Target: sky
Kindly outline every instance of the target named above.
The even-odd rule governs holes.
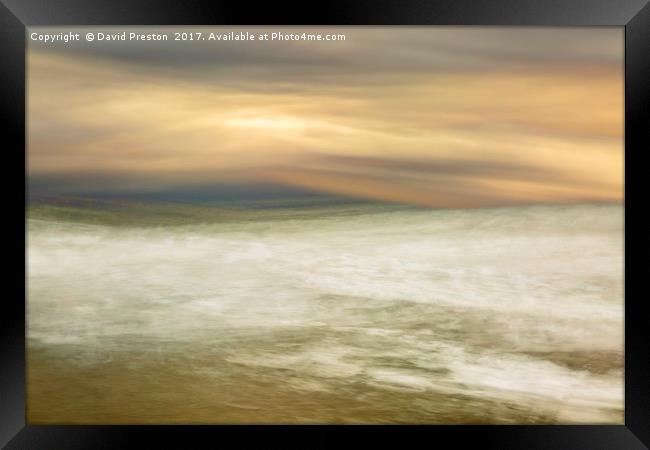
[[[201,196],[242,189],[263,195],[272,186],[278,193],[302,192],[439,207],[465,208],[550,203],[623,202],[623,28],[614,27],[560,28],[472,27],[182,27],[54,27],[28,29],[40,33],[81,32],[82,41],[54,45],[28,39],[28,178],[31,191],[75,195],[131,195],[166,192],[194,192]],[[345,41],[205,41],[87,42],[82,38],[86,31],[189,32],[263,32],[345,34]]]

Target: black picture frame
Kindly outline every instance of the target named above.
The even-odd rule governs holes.
[[[644,304],[647,298],[636,294],[640,278],[634,275],[635,268],[640,267],[645,240],[640,232],[645,222],[636,212],[643,198],[638,193],[642,153],[650,148],[646,131],[650,126],[650,9],[647,0],[383,0],[347,0],[295,3],[230,1],[112,0],[0,0],[0,96],[2,121],[7,128],[3,137],[5,224],[9,228],[3,243],[6,251],[5,284],[15,288],[4,296],[0,308],[0,445],[10,449],[76,449],[125,448],[145,438],[149,447],[195,448],[199,439],[207,446],[221,446],[225,439],[236,439],[240,445],[262,433],[266,445],[274,441],[286,446],[296,440],[321,445],[371,432],[373,437],[408,445],[414,437],[426,438],[425,443],[452,442],[454,447],[469,444],[498,448],[553,449],[641,449],[650,445],[650,362]],[[620,26],[625,28],[625,302],[625,424],[618,426],[340,426],[40,426],[26,424],[25,403],[25,221],[18,218],[26,205],[21,199],[20,178],[26,183],[25,160],[25,65],[26,27],[56,25],[262,25],[479,25],[510,26]]]

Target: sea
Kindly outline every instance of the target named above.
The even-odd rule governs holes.
[[[30,423],[106,424],[165,423],[436,424],[623,424],[624,386],[624,207],[620,205],[546,205],[475,209],[433,209],[391,204],[354,203],[191,205],[69,201],[29,204],[27,219],[27,339],[28,365],[27,412]]]

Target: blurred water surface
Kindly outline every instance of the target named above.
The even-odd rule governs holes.
[[[463,210],[430,210],[381,205],[323,206],[316,208],[271,208],[176,220],[170,211],[163,222],[133,220],[125,226],[106,220],[116,213],[102,210],[62,216],[58,209],[35,208],[28,221],[28,418],[38,423],[623,423],[623,207],[615,205],[547,206]]]

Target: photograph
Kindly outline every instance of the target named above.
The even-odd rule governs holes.
[[[26,421],[34,425],[235,424],[624,425],[625,31],[624,27],[408,26],[93,26],[28,26],[25,35],[26,216],[25,223]]]

